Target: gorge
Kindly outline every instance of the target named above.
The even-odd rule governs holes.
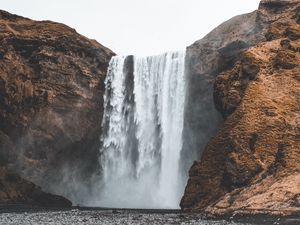
[[[188,46],[186,50],[145,57],[133,56],[118,56],[106,47],[79,34],[73,29],[65,25],[49,21],[35,21],[0,10],[0,168],[0,203],[44,204],[44,198],[53,205],[70,206],[70,202],[59,195],[71,200],[73,205],[127,208],[180,208],[185,212],[194,212],[212,216],[245,215],[292,215],[300,213],[299,164],[300,150],[299,136],[300,88],[299,80],[300,62],[300,0],[262,0],[257,11],[235,17],[223,23],[203,38]],[[45,196],[44,192],[53,193]]]

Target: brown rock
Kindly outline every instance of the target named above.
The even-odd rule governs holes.
[[[3,167],[0,167],[0,182],[1,186],[0,193],[0,204],[16,204],[21,205],[19,204],[27,205],[45,207],[71,207],[72,203],[68,200],[62,197],[43,192],[40,187],[37,186],[30,182],[25,180],[16,174],[8,170]]]
[[[184,139],[183,148],[182,152],[184,160],[184,166],[183,171],[187,171],[191,164],[195,159],[199,159],[205,146],[210,138],[216,134],[217,130],[222,122],[222,118],[219,112],[217,112],[214,102],[214,95],[213,91],[214,81],[217,74],[222,71],[233,68],[235,64],[240,58],[243,51],[259,42],[265,40],[264,32],[268,30],[268,22],[270,18],[260,11],[256,11],[251,13],[235,17],[225,22],[203,38],[187,48],[186,55],[186,72],[188,81],[187,92],[187,99],[185,111],[184,132],[183,131]],[[230,93],[231,99],[226,106],[230,112],[238,104],[242,96],[233,89]]]
[[[264,42],[259,41],[251,47],[240,52],[240,60],[235,61],[234,66],[220,71],[216,78],[214,92],[216,106],[224,116],[225,120],[215,137],[210,140],[205,149],[200,161],[194,163],[189,173],[190,177],[180,206],[186,210],[209,213],[214,215],[237,214],[257,214],[261,213],[285,215],[300,211],[298,203],[299,194],[300,168],[299,158],[300,154],[300,85],[298,77],[300,66],[299,40],[292,35],[287,30],[297,34],[300,29],[297,18],[300,1],[262,1],[256,15],[264,15],[264,21],[256,20],[256,23],[269,24],[268,29],[262,29],[262,35],[274,34]]]
[[[85,183],[89,173],[96,170],[98,163],[97,155],[100,144],[101,123],[103,110],[103,103],[104,81],[109,60],[114,53],[95,41],[86,38],[80,35],[73,29],[65,25],[49,21],[35,21],[5,12],[0,10],[0,121],[0,153],[7,155],[9,166],[27,178],[42,186],[47,191],[55,191],[66,196],[74,194],[76,186],[71,181]],[[68,176],[63,171],[71,171]],[[73,200],[77,199],[76,195],[72,196]],[[62,185],[59,189],[58,184]]]

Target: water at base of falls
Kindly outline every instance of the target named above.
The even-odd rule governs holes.
[[[101,193],[98,205],[105,207],[130,208],[178,208],[184,187],[184,178],[180,176],[180,161],[182,145],[182,136],[186,87],[184,72],[185,52],[171,52],[160,55],[148,57],[138,57],[130,56],[126,57],[116,56],[111,59],[105,83],[106,89],[104,100],[104,113],[102,126],[103,134],[101,139],[103,143],[101,150],[100,164],[102,169],[102,180]]]

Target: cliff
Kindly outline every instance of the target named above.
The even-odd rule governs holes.
[[[194,76],[201,76],[206,75],[214,78],[214,100],[216,107],[224,117],[224,121],[216,134],[205,147],[200,161],[195,161],[189,172],[189,180],[180,206],[185,210],[217,215],[246,214],[276,214],[285,215],[300,212],[300,121],[299,117],[300,107],[299,59],[300,39],[300,1],[264,0],[260,4],[259,9],[252,13],[236,17],[223,24],[208,35],[188,48],[189,53],[195,61],[191,61]],[[208,66],[202,67],[203,62],[209,61]],[[205,52],[209,52],[205,56],[201,56]]]
[[[100,145],[101,124],[103,109],[103,103],[104,81],[109,60],[114,54],[113,52],[93,40],[88,39],[80,35],[74,30],[65,25],[49,21],[35,21],[8,13],[0,10],[0,145],[1,165],[18,173],[23,177],[41,186],[44,190],[66,196],[75,202],[80,199],[76,184],[80,183],[88,187],[87,175],[96,170],[98,149]]]
[[[189,172],[189,180],[180,206],[185,210],[216,215],[265,213],[270,214],[289,214],[300,211],[300,142],[299,96],[300,92],[299,76],[300,42],[300,0],[262,0],[259,9],[251,13],[235,17],[219,26],[205,37],[187,48],[186,63],[186,72],[188,76],[188,94],[185,113],[183,147],[184,167],[188,166],[193,159],[202,158],[195,162]],[[67,26],[49,21],[35,21],[0,11],[0,203],[20,203],[57,206],[68,206],[72,204],[67,200],[55,195],[46,194],[43,190],[68,197],[75,203],[84,203],[85,197],[92,189],[90,176],[97,170],[103,108],[104,81],[109,60],[115,54],[95,41],[83,37]]]
[[[264,34],[269,24],[270,16],[264,14],[259,11],[235,17],[225,22],[202,39],[187,47],[186,54],[186,73],[188,81],[187,94],[187,101],[185,111],[185,116],[183,138],[183,157],[185,161],[185,167],[182,171],[188,171],[193,161],[200,158],[208,140],[216,134],[223,121],[222,117],[215,107],[213,95],[214,89],[214,81],[217,74],[232,67],[239,58],[242,52],[249,47],[261,42],[265,39]]]

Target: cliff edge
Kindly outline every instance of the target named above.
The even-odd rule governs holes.
[[[205,213],[213,215],[254,214],[270,214],[287,215],[300,212],[300,85],[299,81],[300,63],[300,1],[264,0],[260,4],[259,9],[253,13],[236,17],[223,24],[203,39],[189,47],[196,54],[209,43],[213,43],[217,50],[213,50],[211,62],[219,61],[211,75],[215,75],[214,84],[214,100],[216,107],[223,115],[224,121],[217,133],[206,146],[200,160],[194,163],[189,172],[189,180],[180,206],[185,210]],[[228,56],[219,60],[224,54]],[[221,43],[214,42],[221,39]]]
[[[97,155],[100,144],[101,123],[103,111],[103,103],[104,81],[109,61],[114,54],[111,50],[79,34],[73,29],[65,25],[49,21],[35,21],[0,10],[0,161],[0,165],[16,172],[24,178],[29,180],[42,187],[46,191],[66,196],[76,203],[82,195],[78,190],[79,183],[88,188],[89,186],[87,176],[96,171],[98,163]]]

